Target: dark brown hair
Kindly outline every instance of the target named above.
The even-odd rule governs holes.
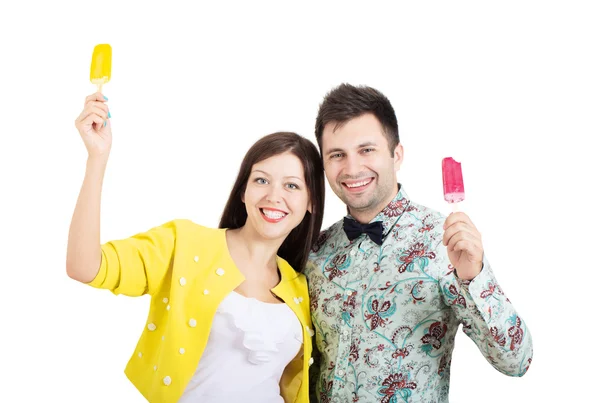
[[[325,125],[331,122],[336,123],[336,128],[354,118],[356,118],[366,113],[372,113],[378,120],[382,126],[387,140],[390,152],[393,155],[395,147],[399,144],[399,135],[397,119],[393,108],[389,99],[376,89],[366,86],[355,86],[345,83],[343,83],[329,92],[324,98],[319,108],[315,126],[315,133],[317,142],[322,153],[322,136]]]
[[[298,157],[304,167],[304,176],[312,209],[312,214],[307,211],[301,223],[291,231],[278,250],[278,255],[284,259],[297,271],[303,271],[312,245],[316,242],[323,220],[325,191],[323,166],[321,158],[317,149],[311,141],[295,133],[287,132],[278,132],[262,137],[248,150],[243,160],[237,177],[221,217],[219,228],[237,229],[243,226],[247,218],[247,212],[242,200],[253,165],[274,156],[289,152]]]

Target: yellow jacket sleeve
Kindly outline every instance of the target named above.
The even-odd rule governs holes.
[[[173,258],[177,226],[183,220],[174,220],[144,232],[125,239],[109,241],[101,246],[102,256],[101,264],[98,275],[88,284],[93,287],[107,289],[116,294],[121,294],[129,296],[140,296],[146,294],[152,294],[159,290],[166,273],[171,269]]]

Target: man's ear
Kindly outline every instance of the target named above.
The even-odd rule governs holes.
[[[399,171],[401,164],[402,164],[404,155],[403,147],[400,143],[395,147],[393,155],[394,159],[394,163],[395,171]]]

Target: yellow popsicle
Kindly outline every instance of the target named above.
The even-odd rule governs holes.
[[[111,75],[112,49],[109,44],[100,44],[95,46],[92,57],[90,72],[90,81],[98,86],[98,92],[102,92],[102,85],[110,81]]]

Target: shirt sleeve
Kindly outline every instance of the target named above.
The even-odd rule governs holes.
[[[171,267],[176,235],[177,221],[174,220],[128,238],[106,242],[101,247],[102,256],[100,269],[95,278],[88,284],[93,287],[107,289],[117,295],[136,296],[147,294],[154,294],[160,287],[165,275]]]
[[[481,272],[471,281],[460,280],[452,269],[444,246],[437,249],[449,270],[440,277],[439,285],[445,302],[453,311],[455,315],[462,324],[464,333],[474,341],[488,362],[499,371],[510,376],[523,376],[529,368],[532,358],[532,340],[531,335],[523,320],[519,315],[496,281],[489,263],[484,255],[484,265]]]

